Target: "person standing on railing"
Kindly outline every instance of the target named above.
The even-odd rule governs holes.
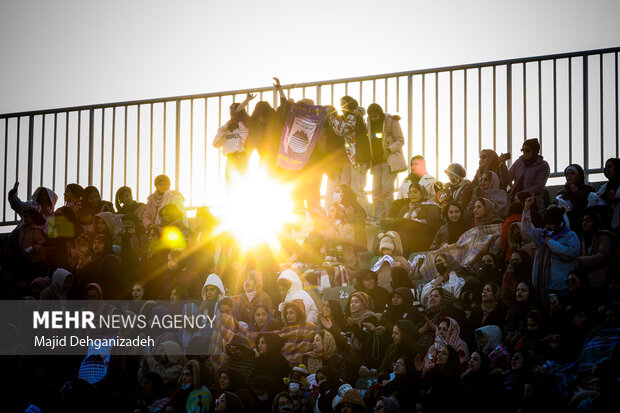
[[[245,145],[249,132],[250,118],[245,109],[245,105],[257,95],[248,94],[246,98],[242,103],[233,103],[229,108],[231,119],[219,128],[217,133],[213,141],[213,146],[222,149],[222,154],[227,157],[225,174],[226,182],[230,181],[232,172],[244,173],[247,168],[250,153],[246,151]]]
[[[400,117],[396,115],[391,115],[384,113],[380,105],[374,103],[368,106],[368,129],[371,142],[373,186],[372,193],[375,219],[379,220],[387,217],[394,198],[394,184],[397,172],[407,171],[407,163],[402,152],[402,148],[404,144],[404,136],[399,123]]]
[[[343,115],[339,117],[332,115],[327,118],[335,134],[344,138],[345,144],[345,151],[349,162],[345,163],[342,174],[341,183],[349,186],[354,192],[359,202],[366,212],[367,216],[373,215],[370,212],[370,206],[365,192],[366,180],[366,176],[372,159],[370,142],[368,136],[366,127],[363,117],[365,110],[360,106],[356,100],[349,96],[345,96],[341,98],[341,107]]]

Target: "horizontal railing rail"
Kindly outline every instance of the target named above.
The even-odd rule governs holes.
[[[476,170],[479,150],[487,148],[517,154],[523,140],[532,136],[540,138],[543,154],[550,164],[553,177],[561,177],[565,166],[574,162],[582,165],[588,178],[600,176],[606,158],[619,156],[618,55],[620,47],[494,61],[331,80],[282,85],[289,98],[311,98],[318,104],[332,104],[345,94],[355,97],[363,107],[378,102],[387,112],[400,114],[406,141],[404,150],[408,155],[421,154],[426,156],[429,172],[441,177],[446,166],[454,161],[463,164],[471,176]],[[48,186],[62,196],[64,186],[71,182],[97,186],[105,199],[112,199],[117,188],[126,185],[133,188],[137,199],[144,201],[152,189],[153,177],[161,173],[169,174],[174,187],[186,195],[188,207],[213,204],[222,193],[224,162],[219,150],[212,147],[211,141],[218,127],[227,120],[227,105],[248,93],[255,93],[275,107],[279,99],[272,86],[247,89],[0,114],[0,146],[3,176],[0,226],[15,225],[18,218],[8,205],[6,194],[15,181],[26,182],[17,191],[21,199],[29,198],[36,186]]]

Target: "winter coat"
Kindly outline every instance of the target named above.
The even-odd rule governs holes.
[[[293,270],[287,269],[282,272],[278,278],[278,280],[283,279],[291,282],[291,286],[287,292],[283,302],[279,306],[279,311],[282,312],[283,310],[284,303],[289,302],[293,302],[300,299],[305,308],[306,320],[311,323],[316,324],[318,316],[318,307],[308,292],[304,291],[300,277]]]
[[[46,218],[54,215],[54,210],[58,197],[54,191],[48,188],[43,187],[39,187],[33,193],[30,201],[21,201],[16,193],[8,198],[11,208],[18,214],[20,218],[23,218],[23,213],[29,209],[34,209],[41,213]],[[51,202],[51,209],[44,210],[42,205],[38,204],[37,200],[40,194],[40,192],[46,190]],[[19,222],[16,229],[20,228],[23,222]]]
[[[539,210],[542,210],[544,205],[542,197],[550,172],[549,164],[545,161],[541,155],[537,155],[538,157],[530,167],[526,167],[523,156],[520,156],[510,168],[508,171],[508,179],[513,188],[510,195],[512,200],[516,195],[514,189],[522,176],[524,176],[523,184],[519,192],[525,191],[531,193],[536,192],[536,204]]]
[[[248,136],[248,127],[241,122],[238,122],[237,128],[232,131],[229,130],[229,126],[230,120],[218,129],[218,130],[213,142],[213,147],[222,149],[222,154],[226,156],[233,153],[245,151],[245,142]]]
[[[545,247],[543,236],[543,229],[535,228],[532,224],[529,210],[522,213],[521,232],[538,246],[534,261],[532,277],[532,283],[541,296],[547,295],[545,290],[540,288],[538,282],[542,277],[546,277],[546,290],[557,291],[566,291],[566,286],[565,281],[569,272],[576,268],[581,245],[577,236],[574,232],[570,231],[558,236],[556,239],[550,239]],[[551,251],[549,262],[541,262],[547,258],[546,249]],[[548,274],[544,274],[540,268],[549,268]]]
[[[407,163],[404,157],[402,150],[404,143],[404,136],[399,123],[400,117],[397,115],[393,115],[385,114],[382,136],[382,146],[384,151],[389,149],[390,153],[387,159],[388,164],[392,173],[402,172],[407,170]]]

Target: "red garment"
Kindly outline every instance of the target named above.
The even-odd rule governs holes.
[[[522,219],[522,214],[513,214],[507,217],[504,222],[501,233],[500,238],[500,247],[502,251],[505,251],[505,262],[509,262],[511,254],[512,254],[513,250],[508,244],[508,236],[510,225],[514,222],[520,222]]]

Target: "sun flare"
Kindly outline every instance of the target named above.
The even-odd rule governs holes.
[[[274,248],[279,247],[278,234],[282,232],[286,224],[294,221],[294,210],[291,195],[291,188],[272,178],[265,169],[258,166],[258,156],[255,151],[250,158],[249,166],[246,173],[233,175],[221,202],[215,213],[221,221],[217,232],[230,232],[239,243],[242,248],[247,249],[265,243]]]

